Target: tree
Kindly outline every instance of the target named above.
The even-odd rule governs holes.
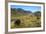
[[[39,19],[40,19],[41,15],[41,13],[42,12],[38,11],[33,14],[38,17],[36,18]]]
[[[16,11],[16,8],[11,8],[11,11]]]
[[[16,14],[16,10],[18,9],[15,8],[11,8],[11,15],[15,15]]]
[[[39,11],[37,11],[33,14],[36,16],[41,16],[41,12]]]

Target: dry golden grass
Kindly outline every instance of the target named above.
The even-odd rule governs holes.
[[[11,19],[16,19],[14,18],[19,19],[21,20],[21,24],[18,26],[14,24],[14,21],[12,21],[11,27],[14,28],[21,28],[32,27],[40,27],[41,26],[40,23],[41,25],[40,19],[38,20],[36,16],[28,15],[23,15],[25,16],[14,17]]]

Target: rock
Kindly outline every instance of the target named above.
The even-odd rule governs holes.
[[[21,22],[20,19],[16,19],[18,20],[15,20],[14,24],[16,25],[20,25]]]

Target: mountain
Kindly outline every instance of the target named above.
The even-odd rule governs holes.
[[[13,13],[20,14],[31,14],[32,12],[31,11],[27,11],[23,9],[19,8],[15,9],[17,8],[11,8],[11,12]]]
[[[11,8],[11,15],[14,15],[18,14],[22,15],[26,15],[30,14],[31,16],[31,14],[37,16],[41,16],[41,11],[35,11],[33,14],[32,11],[28,11],[20,8]]]

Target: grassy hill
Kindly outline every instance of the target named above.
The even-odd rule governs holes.
[[[33,13],[29,11],[25,11],[21,9],[21,10],[19,9],[19,11],[17,11],[17,9],[16,10],[15,9],[14,10],[12,8],[11,13],[12,15],[11,15],[11,28],[28,28],[29,27],[30,28],[30,27],[41,27],[41,16],[39,15],[41,13],[38,11],[38,13],[37,12]],[[21,22],[19,26],[18,25],[14,24],[15,18],[17,20],[17,19],[20,19]],[[38,15],[37,14],[38,14]]]

